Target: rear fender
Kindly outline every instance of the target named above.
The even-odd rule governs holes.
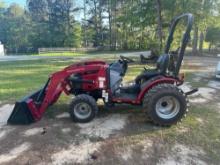
[[[160,79],[158,79],[148,84],[143,88],[139,94],[137,100],[138,98],[138,103],[141,103],[143,98],[144,98],[145,93],[146,93],[152,88],[157,85],[165,83],[170,84],[177,84],[181,83],[176,79],[172,78],[168,78],[164,77]]]

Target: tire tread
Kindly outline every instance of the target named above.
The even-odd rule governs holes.
[[[78,95],[74,98],[73,99],[70,104],[70,115],[73,121],[76,122],[85,123],[90,121],[95,117],[98,112],[98,107],[96,101],[92,96],[85,94],[82,94]],[[81,120],[75,117],[74,113],[72,111],[72,107],[74,107],[76,103],[80,102],[80,101],[89,103],[91,105],[92,111],[95,113],[92,113],[93,115],[89,117],[89,118],[85,120]]]
[[[143,106],[146,111],[146,114],[149,119],[150,117],[150,121],[151,121],[155,124],[161,126],[169,126],[173,124],[176,124],[181,121],[184,116],[185,118],[188,111],[188,101],[187,97],[183,91],[176,86],[172,84],[168,84],[164,83],[155,86],[148,91],[145,95],[143,101]],[[182,95],[184,98],[186,102],[186,103],[183,115],[181,116],[180,120],[175,122],[171,124],[167,124],[163,122],[156,120],[150,115],[150,111],[152,107],[149,106],[151,106],[152,98],[159,93],[164,91],[164,89],[170,91],[170,92],[174,92]]]

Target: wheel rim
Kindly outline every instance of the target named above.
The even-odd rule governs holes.
[[[165,119],[170,119],[174,117],[179,113],[180,109],[180,104],[179,102],[175,97],[171,96],[166,96],[161,98],[157,101],[156,106],[156,112],[159,117]]]
[[[86,103],[79,103],[75,105],[74,109],[74,113],[76,117],[80,119],[84,119],[88,118],[91,114],[92,111],[90,105]]]

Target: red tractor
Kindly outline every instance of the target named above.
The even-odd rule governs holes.
[[[164,54],[159,57],[156,68],[152,70],[143,69],[143,71],[134,80],[134,84],[127,86],[122,86],[122,80],[126,73],[129,63],[134,61],[128,57],[120,56],[119,60],[110,64],[97,60],[77,63],[69,66],[62,70],[51,75],[44,87],[33,94],[16,103],[15,107],[8,121],[11,124],[28,124],[40,120],[46,109],[57,101],[62,92],[68,95],[75,95],[70,105],[70,114],[73,121],[82,123],[92,121],[98,112],[97,99],[102,98],[106,105],[112,105],[118,103],[125,103],[135,105],[142,105],[147,115],[155,124],[168,126],[176,123],[184,116],[187,111],[187,95],[194,93],[197,89],[184,93],[178,86],[184,83],[183,77],[179,76],[179,72],[182,62],[186,46],[189,40],[193,22],[193,16],[190,14],[184,14],[177,17],[173,20]],[[173,38],[174,31],[177,24],[181,18],[187,18],[188,22],[186,30],[183,36],[181,46],[176,53],[170,53],[170,48]]]

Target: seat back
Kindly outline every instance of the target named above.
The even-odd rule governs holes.
[[[158,58],[157,63],[157,69],[159,73],[163,75],[166,74],[169,64],[169,55],[167,54],[163,54],[165,55],[162,55]]]
[[[150,79],[156,76],[165,75],[166,75],[169,65],[169,56],[168,54],[164,54],[159,57],[157,61],[157,65],[156,69],[152,70],[148,70],[143,72],[139,75],[136,77],[135,82],[136,84],[140,84],[143,79],[145,81]]]

